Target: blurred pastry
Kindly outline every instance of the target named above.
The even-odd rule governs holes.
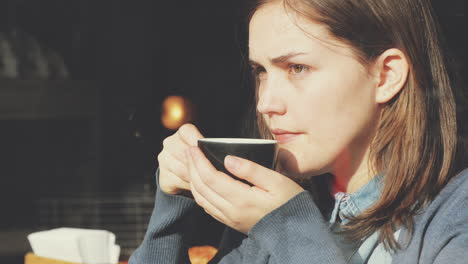
[[[191,264],[206,264],[214,257],[217,252],[217,249],[211,246],[196,246],[198,247],[193,247],[188,250],[189,256],[189,257]]]

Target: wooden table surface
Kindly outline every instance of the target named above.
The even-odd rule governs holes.
[[[24,264],[81,264],[79,263],[71,262],[59,260],[51,259],[38,256],[32,253],[27,253],[25,256],[25,260]],[[127,264],[127,262],[119,262],[119,264]]]
[[[214,256],[217,252],[217,249],[211,246],[196,246],[198,247],[193,247],[189,249],[189,256],[191,264],[207,264]],[[46,258],[38,256],[32,253],[27,253],[25,256],[25,260],[24,264],[81,264],[79,263],[69,262],[65,261]],[[117,264],[129,264],[126,262],[120,262]]]

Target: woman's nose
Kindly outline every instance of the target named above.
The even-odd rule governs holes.
[[[282,115],[286,113],[286,106],[284,98],[279,93],[279,89],[273,85],[265,84],[265,88],[264,86],[260,93],[259,91],[259,96],[257,104],[257,109],[261,114],[270,115],[268,116],[275,115]]]

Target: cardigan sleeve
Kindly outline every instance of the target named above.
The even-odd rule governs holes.
[[[176,263],[190,263],[188,255],[188,249],[200,241],[200,235],[204,232],[200,230],[200,226],[208,220],[208,217],[193,199],[179,195],[171,195],[164,192],[157,186],[155,203],[152,215],[143,241],[138,248],[134,251],[129,260],[129,264],[142,264],[163,263],[167,264]],[[158,186],[159,180],[159,168],[156,174],[156,180]]]

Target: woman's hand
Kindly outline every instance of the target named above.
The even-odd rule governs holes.
[[[190,191],[190,177],[188,171],[188,161],[186,158],[185,151],[192,147],[197,146],[197,140],[203,137],[195,126],[191,124],[185,124],[180,127],[176,133],[163,140],[163,149],[158,156],[159,168],[159,186],[164,193],[171,194],[180,194],[185,191]]]
[[[232,174],[253,184],[255,186],[250,186],[234,179],[228,175],[216,170],[197,146],[189,150],[186,154],[189,161],[189,172],[191,180],[190,184],[191,190],[196,202],[209,214],[219,221],[232,228],[246,234],[261,219],[270,212],[279,207],[304,190],[302,187],[284,175],[242,158],[230,156],[226,157],[225,162],[225,166]]]

